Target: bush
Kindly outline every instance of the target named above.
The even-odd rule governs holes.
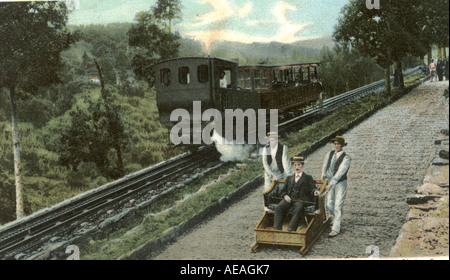
[[[15,185],[13,177],[9,176],[5,173],[0,173],[0,224],[4,224],[13,220],[16,218],[15,209]]]

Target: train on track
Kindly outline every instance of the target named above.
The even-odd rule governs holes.
[[[301,115],[306,107],[320,100],[323,87],[320,81],[319,70],[320,62],[305,62],[276,64],[239,65],[237,61],[215,57],[183,57],[159,62],[152,66],[155,73],[156,100],[161,124],[171,131],[171,137],[177,137],[182,134],[177,142],[171,139],[174,144],[185,144],[189,147],[206,144],[199,139],[203,129],[209,123],[201,122],[205,120],[203,113],[208,112],[208,117],[217,114],[225,117],[227,112],[243,110],[238,112],[259,112],[265,110],[266,123],[270,123],[267,118],[270,110],[276,110],[277,118],[282,119]],[[234,118],[232,127],[246,132],[246,140],[249,129],[250,122],[244,122],[244,129]],[[222,127],[226,127],[225,118],[221,118]],[[181,131],[182,124],[188,126],[185,130]],[[232,138],[237,139],[235,130]],[[181,117],[183,112],[187,118]],[[196,126],[196,121],[201,124]],[[174,127],[179,129],[174,132]],[[259,124],[262,119],[258,119]],[[266,131],[270,129],[266,126]]]

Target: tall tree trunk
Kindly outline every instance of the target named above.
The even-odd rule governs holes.
[[[390,72],[390,66],[389,66],[385,68],[385,91],[389,94],[391,93],[391,89]]]
[[[420,58],[420,65],[425,65],[424,56],[425,55],[421,55]]]
[[[446,49],[445,47],[441,47],[441,57],[439,58],[446,59],[447,58]]]
[[[432,47],[430,46],[427,52],[428,60],[428,65],[430,65],[432,58],[433,60],[432,55]]]
[[[399,88],[402,89],[404,89],[404,77],[403,75],[402,64],[400,60],[396,62],[396,68],[398,75]]]
[[[108,132],[111,125],[111,110],[109,105],[108,94],[104,86],[105,86],[104,79],[100,66],[96,59],[94,59],[94,62],[98,71],[99,77],[101,84],[101,93],[102,97],[104,100],[108,118],[108,127],[109,125]],[[121,177],[124,176],[124,167],[121,149],[120,144],[116,141],[118,141],[116,138],[114,145],[113,145],[116,150],[117,158],[117,162],[116,164],[118,169],[117,172],[113,172],[113,179],[116,179]],[[117,76],[117,71],[116,74]]]
[[[19,136],[17,120],[17,112],[15,86],[11,84],[10,89],[11,108],[12,122],[12,133],[13,147],[14,159],[15,181],[16,205],[16,219],[21,219],[24,215],[23,199],[22,194],[21,175],[20,152]]]

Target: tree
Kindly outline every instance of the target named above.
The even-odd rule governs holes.
[[[60,81],[56,71],[61,65],[60,52],[68,47],[72,41],[70,34],[65,27],[68,15],[67,7],[61,2],[46,1],[40,2],[0,3],[0,37],[3,41],[0,45],[0,88],[7,88],[10,93],[14,158],[16,194],[16,215],[17,219],[24,216],[23,205],[21,179],[20,150],[16,100],[21,91],[36,93],[39,86],[46,86]]]
[[[101,97],[95,103],[87,98],[84,99],[88,106],[86,110],[79,107],[74,111],[70,113],[72,121],[71,125],[67,130],[62,133],[61,139],[60,160],[63,165],[77,170],[79,164],[83,162],[93,162],[107,180],[117,179],[125,175],[122,153],[123,149],[126,145],[127,137],[121,117],[119,113],[121,109],[115,102],[110,90],[106,89],[102,72],[100,66],[96,60],[94,60],[101,82]]]
[[[155,63],[161,60],[173,58],[178,56],[180,44],[179,40],[180,36],[171,32],[171,28],[172,20],[176,18],[179,12],[179,0],[158,0],[158,6],[153,8],[153,13],[147,12],[141,12],[136,15],[136,19],[137,23],[132,25],[128,33],[129,39],[129,46],[134,47],[134,54],[131,63],[137,78],[146,80],[150,86],[153,85],[154,76],[150,67]],[[169,19],[169,24],[164,21]]]
[[[173,20],[182,18],[181,17],[180,2],[180,0],[158,0],[157,5],[152,8],[153,15],[154,15],[156,19],[158,19],[162,21],[167,20],[168,22],[167,26],[168,28],[168,33],[172,33],[172,24]]]
[[[352,0],[342,9],[342,17],[339,18],[339,23],[333,34],[337,41],[349,42],[353,47],[357,48],[360,53],[366,56],[375,58],[376,62],[385,69],[385,86],[387,91],[390,92],[390,66],[393,61],[393,51],[392,47],[393,43],[396,39],[393,33],[389,22],[384,15],[386,7],[384,5],[386,1],[383,1],[383,6],[379,9],[368,10],[364,1]]]
[[[84,47],[87,57],[95,57],[102,66],[102,70],[106,83],[120,85],[126,78],[128,73],[127,72],[130,67],[131,60],[129,58],[127,53],[128,49],[128,38],[127,33],[131,25],[130,23],[113,23],[105,25],[97,25],[78,26],[73,29],[77,30],[80,34],[80,43],[78,47]],[[88,58],[91,67],[82,73],[83,76],[92,75],[96,72],[95,65],[93,65],[91,58]]]
[[[372,59],[361,55],[355,48],[350,48],[349,43],[344,43],[342,44],[336,44],[333,49],[327,47],[321,50],[321,57],[320,75],[325,91],[330,94],[327,96],[333,96],[368,84],[379,78],[380,69]]]
[[[337,41],[349,42],[365,56],[374,57],[379,65],[385,68],[385,80],[386,90],[390,92],[390,65],[395,62],[400,79],[400,86],[403,86],[403,80],[401,60],[409,54],[422,57],[426,52],[431,53],[431,44],[448,45],[448,0],[433,0],[431,5],[428,1],[412,0],[382,0],[380,9],[368,9],[365,5],[365,1],[352,0],[344,8],[334,35]]]

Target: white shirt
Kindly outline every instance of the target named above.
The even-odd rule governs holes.
[[[276,146],[272,148],[271,146],[271,153],[272,159],[275,159],[277,151],[278,145],[278,143]]]
[[[330,153],[335,153],[334,151],[330,151],[330,152],[326,154],[323,164],[322,171],[322,177],[327,176],[328,183],[333,185],[337,184],[337,183],[342,176],[347,172],[350,166],[351,160],[350,156],[347,154],[344,158],[335,175],[333,177],[334,168],[333,170],[330,168],[332,164],[330,164],[330,166],[328,170],[326,170],[326,168],[328,161]],[[336,154],[332,156],[337,158],[335,159],[332,158],[331,163],[336,162],[339,157],[340,157],[342,152],[345,152],[342,150]]]
[[[300,174],[295,173],[295,183],[299,182],[298,181],[298,179],[299,181],[302,175],[303,171],[299,173]],[[296,177],[299,176],[298,178]]]
[[[225,76],[224,75],[223,79],[220,79],[220,88],[227,88],[227,80]]]

